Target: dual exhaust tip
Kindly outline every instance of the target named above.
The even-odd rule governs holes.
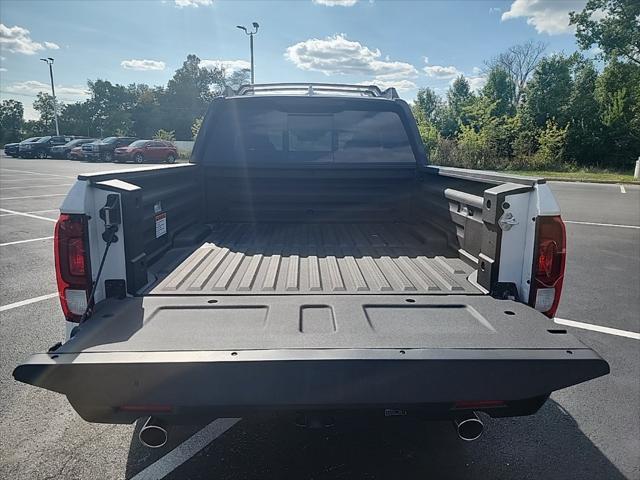
[[[484,425],[483,423],[475,412],[469,412],[471,413],[464,414],[454,419],[454,426],[459,437],[461,439],[465,441],[473,441],[478,439],[484,433]]]
[[[155,417],[149,417],[146,421],[139,433],[139,441],[145,446],[151,448],[161,448],[168,442],[168,433],[163,423]]]
[[[168,438],[168,433],[163,423],[155,417],[149,417],[144,424],[139,433],[139,440],[145,446],[151,448],[160,448],[167,444]],[[454,425],[459,438],[465,441],[474,441],[481,437],[484,431],[484,424],[475,412],[471,412],[454,418]],[[310,422],[305,418],[308,421],[303,422],[303,426],[316,426],[314,422]],[[322,422],[318,425],[327,426],[329,425],[321,425],[325,422]]]

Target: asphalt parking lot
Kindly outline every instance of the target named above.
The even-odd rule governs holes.
[[[59,205],[78,173],[128,168],[132,165],[95,164],[57,160],[23,160],[0,157],[0,337],[2,341],[0,369],[0,478],[14,479],[177,478],[284,478],[343,479],[366,478],[635,479],[640,478],[640,324],[640,185],[553,183],[552,188],[561,205],[567,225],[569,254],[563,298],[557,318],[586,324],[566,327],[609,362],[612,374],[553,394],[549,402],[534,416],[511,419],[485,419],[486,433],[480,440],[468,444],[459,440],[449,422],[418,423],[392,419],[378,423],[356,420],[324,430],[302,430],[275,415],[253,420],[215,420],[211,424],[175,429],[166,448],[149,450],[137,443],[138,426],[99,425],[83,422],[63,396],[13,381],[11,370],[33,352],[42,351],[63,338],[63,317],[57,300],[52,249],[53,228]]]

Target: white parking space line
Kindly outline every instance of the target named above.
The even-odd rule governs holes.
[[[626,190],[624,185],[620,184],[622,185],[619,185],[621,193],[626,194]]]
[[[0,214],[0,217],[11,216],[23,214],[35,214],[42,213],[59,212],[59,209],[47,209],[49,210],[44,210],[32,211],[24,212],[6,213]],[[11,211],[12,210],[0,209],[1,210],[7,211]]]
[[[630,225],[611,224],[605,223],[586,222],[580,221],[574,221],[564,220],[564,223],[567,224],[589,225],[593,226],[614,227],[620,228],[635,229],[640,229],[640,226]]]
[[[0,187],[1,192],[2,191],[9,190],[23,189],[44,188],[57,187],[70,186],[74,184],[67,183],[65,184],[61,184],[39,185],[28,185],[20,186]]]
[[[20,182],[31,181],[35,180],[52,181],[58,180],[58,178],[47,178],[35,177],[31,174],[17,175],[7,175],[0,172],[0,181],[7,182],[13,182],[11,183]],[[56,177],[53,174],[52,177]]]
[[[51,176],[76,179],[76,177],[74,176],[70,176],[54,174],[47,173],[37,172],[22,170],[3,168],[0,171],[16,172],[25,174],[38,175]]]
[[[39,177],[35,178],[33,176],[25,177],[25,176],[17,178],[15,177],[8,178],[3,175],[0,175],[0,181],[3,183],[25,183],[30,182],[35,180],[50,181],[55,181],[60,179],[58,178],[43,178]]]
[[[559,318],[554,318],[554,322],[558,324],[582,329],[594,331],[607,334],[630,338],[633,339],[640,340],[640,333],[633,332],[602,326],[587,323],[579,322],[571,320]]]
[[[28,299],[17,302],[2,306],[0,306],[0,312],[2,312],[23,306],[57,297],[58,297],[58,293],[54,293],[45,295]]]
[[[219,418],[210,423],[174,449],[150,465],[129,480],[158,480],[163,478],[192,457],[232,427],[242,419],[239,418]]]
[[[0,247],[5,246],[20,244],[34,242],[38,241],[49,240],[55,238],[52,236],[48,236],[50,237],[44,237],[32,239],[23,240],[4,243],[0,243]]]
[[[62,193],[64,194],[52,194],[42,195],[28,196],[10,197],[6,197],[0,198],[0,201],[9,200],[23,199],[42,198],[48,197],[65,196],[68,194],[66,193]]]
[[[3,212],[15,215],[17,215],[47,221],[56,223],[55,222],[58,220],[50,218],[36,215],[35,215],[28,213],[20,212],[2,208],[0,208],[0,212]]]

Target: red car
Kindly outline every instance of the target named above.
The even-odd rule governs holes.
[[[84,159],[84,155],[82,151],[82,146],[80,146],[72,148],[68,155],[68,159],[73,160],[82,160]]]
[[[158,140],[138,140],[125,147],[120,147],[115,149],[114,154],[114,161],[117,163],[123,163],[131,161],[141,164],[147,162],[159,162],[174,163],[178,157],[177,147],[170,142]]]

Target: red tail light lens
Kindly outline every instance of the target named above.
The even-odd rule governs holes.
[[[68,259],[69,265],[69,271],[72,276],[85,277],[86,273],[85,264],[85,255],[84,238],[71,238],[68,243],[68,247],[69,255]]]
[[[91,283],[90,266],[88,252],[86,246],[88,238],[87,231],[87,217],[83,215],[73,215],[61,214],[56,224],[54,236],[54,250],[57,284],[62,308],[67,321],[79,321],[87,305],[87,298],[90,291]]]
[[[549,216],[547,217],[538,217],[537,222],[535,259],[534,258],[529,304],[542,312],[550,318],[554,316],[559,304],[564,278],[566,255],[566,236],[565,227],[560,216]]]

